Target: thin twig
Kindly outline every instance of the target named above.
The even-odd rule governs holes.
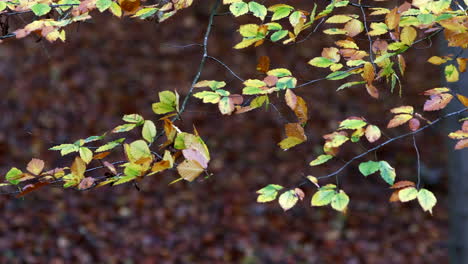
[[[327,175],[317,177],[317,179],[322,179],[332,177],[338,174],[342,171],[353,162],[356,160],[361,158],[374,151],[379,149],[384,146],[394,141],[410,136],[414,135],[428,128],[433,126],[442,120],[447,118],[453,116],[460,114],[468,110],[468,107],[467,107],[454,112],[452,112],[441,117],[422,127],[417,130],[392,138],[372,148],[367,151],[360,154],[354,157],[337,170]],[[305,181],[301,183],[297,186],[301,186],[308,183],[308,181]]]

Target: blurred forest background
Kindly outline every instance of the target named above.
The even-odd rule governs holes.
[[[348,213],[344,215],[328,208],[310,208],[310,198],[315,190],[311,185],[305,188],[306,200],[285,214],[277,203],[257,204],[255,191],[269,183],[291,186],[303,180],[305,175],[321,176],[336,169],[343,163],[337,162],[324,166],[311,168],[307,164],[321,152],[322,135],[333,131],[340,120],[353,115],[362,116],[380,126],[385,126],[391,115],[383,111],[402,104],[422,106],[425,98],[418,93],[440,85],[439,68],[424,62],[440,47],[428,41],[417,44],[406,59],[408,66],[401,99],[382,81],[378,87],[384,100],[373,100],[361,86],[335,92],[341,81],[324,81],[299,89],[296,93],[308,100],[311,121],[306,128],[309,142],[285,152],[276,145],[283,137],[283,125],[294,116],[274,95],[271,102],[279,109],[257,110],[242,115],[222,116],[215,105],[202,105],[198,99],[192,98],[179,126],[189,132],[194,124],[210,148],[213,159],[209,168],[212,176],[192,183],[182,182],[168,186],[176,177],[175,171],[150,177],[139,183],[140,191],[130,184],[81,192],[48,187],[20,199],[4,195],[0,196],[0,263],[350,263],[448,263],[447,153],[443,147],[445,136],[439,125],[417,136],[421,151],[424,186],[434,191],[439,201],[432,216],[423,212],[417,203],[388,204],[391,189],[377,177],[362,178],[355,164],[340,175],[340,185],[351,197]],[[146,118],[157,118],[150,109],[159,91],[169,89],[185,95],[196,71],[201,54],[200,46],[180,47],[188,44],[201,43],[209,13],[209,1],[197,1],[195,6],[181,12],[165,23],[114,18],[109,15],[99,16],[91,22],[69,28],[67,42],[50,44],[33,36],[20,40],[10,40],[0,45],[0,174],[4,175],[11,166],[24,167],[32,157],[43,158],[51,168],[70,160],[48,150],[51,146],[98,134],[118,125],[123,114],[140,113]],[[287,67],[302,81],[323,77],[327,72],[306,65],[309,59],[318,55],[335,40],[319,32],[301,43],[287,46],[270,43],[240,51],[231,49],[241,38],[234,30],[250,18],[235,19],[228,15],[216,16],[209,44],[210,55],[222,60],[243,78],[253,78],[258,58],[263,55],[270,56],[272,67]],[[396,169],[398,178],[414,180],[416,176],[415,152],[409,137],[385,147],[377,153],[380,159],[388,160]],[[209,60],[201,79],[226,80],[230,91],[240,91],[242,84],[217,63]],[[339,156],[346,161],[369,146],[364,143],[360,146],[351,143]],[[282,1],[309,10],[309,1]],[[391,137],[406,131],[407,127],[385,132]],[[23,17],[17,16],[14,21],[22,25]],[[367,37],[361,35],[362,45],[367,45]],[[426,117],[435,118],[439,112]]]

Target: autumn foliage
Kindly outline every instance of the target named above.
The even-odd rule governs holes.
[[[342,0],[332,0],[323,8],[312,2],[310,10],[302,10],[290,5],[281,3],[268,5],[253,1],[231,0],[214,0],[207,23],[203,44],[203,55],[188,93],[184,98],[176,91],[162,91],[152,106],[155,117],[147,119],[137,113],[129,113],[122,118],[122,124],[98,135],[89,136],[72,142],[53,146],[50,150],[59,152],[62,156],[74,155],[73,163],[50,169],[41,159],[34,158],[23,168],[10,168],[1,187],[6,189],[16,187],[17,191],[10,192],[19,197],[54,183],[60,183],[66,188],[85,190],[139,181],[149,176],[154,177],[168,170],[176,170],[179,176],[171,184],[183,180],[191,182],[200,177],[210,176],[209,166],[211,158],[209,149],[194,125],[192,131],[182,131],[177,124],[183,117],[186,106],[194,99],[215,106],[222,115],[242,114],[250,115],[269,107],[271,97],[279,97],[295,117],[293,122],[285,124],[283,140],[271,143],[286,151],[307,142],[308,138],[304,130],[313,120],[309,112],[309,104],[300,94],[302,88],[320,81],[347,80],[336,88],[337,93],[346,89],[361,89],[363,95],[382,101],[381,90],[388,89],[397,96],[404,97],[401,79],[405,78],[406,66],[405,56],[418,43],[443,34],[449,46],[462,50],[468,48],[468,29],[467,2],[462,3],[445,0],[416,0],[395,6],[393,2],[381,1],[366,3]],[[378,177],[394,191],[390,198],[390,202],[406,202],[417,200],[424,211],[432,212],[437,200],[431,191],[414,182],[399,178],[395,168],[399,164],[391,164],[385,160],[364,160],[367,155],[392,142],[405,137],[412,137],[446,118],[457,117],[461,128],[447,135],[456,142],[455,151],[468,147],[468,118],[463,116],[468,108],[468,98],[462,92],[451,89],[450,84],[457,82],[465,71],[468,58],[459,57],[461,53],[427,58],[427,63],[442,67],[447,86],[427,89],[421,96],[427,99],[423,105],[396,105],[390,109],[381,109],[393,115],[384,128],[365,119],[365,112],[342,118],[334,130],[323,136],[322,153],[308,163],[312,168],[338,159],[342,145],[367,141],[372,147],[351,159],[337,170],[327,175],[307,175],[302,183],[287,187],[271,183],[257,191],[259,203],[277,201],[284,210],[288,210],[309,195],[311,206],[329,206],[338,211],[346,211],[351,198],[336,184],[321,185],[321,179],[334,177],[353,162],[359,160],[358,171],[365,177]],[[109,12],[119,19],[142,19],[151,22],[162,23],[178,14],[182,9],[191,8],[193,0],[151,1],[129,0],[62,0],[58,1],[46,0],[24,1],[0,1],[0,16],[10,16],[20,13],[32,13],[32,20],[26,26],[5,32],[0,37],[2,41],[24,38],[34,33],[50,42],[66,40],[69,25],[91,20],[97,12]],[[306,61],[311,71],[320,68],[329,72],[321,78],[301,82],[289,68],[271,67],[268,55],[260,57],[257,67],[249,79],[242,79],[223,62],[209,55],[208,43],[214,16],[223,14],[226,20],[246,16],[256,23],[242,24],[238,30],[240,41],[233,45],[233,53],[269,44],[290,45],[303,41],[311,36],[331,36],[335,45],[323,48],[320,55]],[[226,80],[200,80],[206,60],[214,60],[231,73],[241,85],[238,91],[228,85]],[[442,114],[440,118],[431,121],[425,114],[429,111],[440,111],[456,99],[465,107],[454,112]],[[393,138],[383,138],[385,130],[405,126],[406,133]],[[305,184],[318,189],[310,195],[302,189]],[[89,176],[88,172],[103,170],[102,176]],[[125,160],[114,160],[118,153],[124,153]],[[139,136],[138,140],[128,140],[130,134]]]

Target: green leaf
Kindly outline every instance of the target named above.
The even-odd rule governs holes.
[[[298,199],[298,198],[294,190],[289,190],[280,195],[279,199],[278,200],[280,205],[284,211],[286,211],[292,208],[297,203]]]
[[[11,184],[16,185],[20,182],[21,174],[22,176],[22,171],[14,167],[7,172],[7,173],[5,177],[7,181],[9,181]]]
[[[361,84],[365,84],[365,81],[357,81],[355,82],[348,82],[338,87],[336,91],[338,91],[352,86]]]
[[[348,195],[341,190],[340,191],[340,192],[334,195],[332,199],[331,204],[332,208],[338,211],[344,211],[349,203],[349,199]]]
[[[283,6],[276,9],[275,10],[271,19],[273,21],[279,20],[288,16],[290,16],[289,15],[293,9],[293,7],[289,6]]]
[[[71,153],[79,151],[79,146],[78,146],[74,144],[60,144],[62,145],[55,146],[49,149],[52,150],[59,150],[61,151],[61,155],[64,156]]]
[[[420,204],[424,211],[429,211],[432,215],[432,208],[436,205],[437,201],[437,200],[434,194],[430,191],[426,189],[421,189],[418,193],[417,197],[418,199],[419,204]]]
[[[258,87],[246,87],[242,89],[242,94],[247,95],[251,95],[264,94],[268,93],[265,90],[261,89]]]
[[[106,10],[111,6],[112,2],[111,0],[97,0],[96,2],[96,6],[100,12],[102,12]]]
[[[359,167],[359,171],[365,176],[371,175],[372,174],[376,172],[380,169],[380,162],[372,161],[366,161],[368,162],[364,162],[360,163]]]
[[[307,63],[309,64],[316,67],[326,68],[334,64],[334,63],[335,62],[330,59],[323,57],[317,57],[312,59]]]
[[[418,195],[418,191],[416,188],[412,187],[408,187],[403,189],[398,192],[398,196],[400,201],[403,202],[407,202],[416,199]]]
[[[95,152],[102,152],[110,150],[120,145],[125,139],[126,138],[121,138],[114,141],[110,142],[109,142],[104,145],[100,146]]]
[[[364,121],[359,119],[346,119],[340,123],[338,130],[349,129],[358,129],[364,127],[368,123]]]
[[[270,39],[274,42],[278,41],[282,39],[287,36],[289,31],[287,30],[280,30],[276,32],[271,35]]]
[[[256,37],[258,33],[259,27],[257,24],[244,24],[246,25],[241,25],[239,29],[239,32],[242,36],[247,38],[252,37]]]
[[[85,147],[80,147],[79,149],[79,153],[82,160],[87,164],[89,164],[91,161],[93,157],[93,153],[89,148]]]
[[[46,14],[50,12],[51,11],[51,7],[49,5],[41,3],[39,3],[32,6],[31,9],[36,16],[41,16]]]
[[[279,79],[276,84],[277,87],[282,90],[288,89],[295,88],[297,83],[297,79],[293,77],[283,77]]]
[[[142,175],[143,173],[143,168],[141,165],[133,163],[131,163],[127,165],[124,170],[124,174],[127,176],[137,177]]]
[[[246,14],[249,10],[248,4],[243,2],[239,2],[231,4],[229,8],[232,14],[236,17]]]
[[[141,9],[131,17],[137,17],[141,19],[145,19],[149,17],[150,17],[156,13],[158,9],[157,8],[150,7]]]
[[[115,185],[119,185],[125,183],[126,183],[135,179],[136,177],[137,176],[128,175],[130,176],[125,176],[119,177],[117,181],[114,181],[113,183],[114,187]]]
[[[4,11],[2,10],[6,9],[7,5],[6,6],[6,2],[2,2],[4,1],[0,2],[0,11]]]
[[[160,101],[161,102],[155,103],[152,105],[153,112],[157,114],[165,114],[171,112],[176,111],[177,106],[178,102],[176,101],[177,97],[174,92],[170,91],[163,91],[159,93],[159,97]]]
[[[380,171],[381,177],[389,184],[393,186],[396,175],[395,169],[390,166],[387,161],[380,161]]]
[[[142,130],[142,136],[147,142],[152,143],[153,143],[157,133],[156,127],[153,121],[149,120],[146,120],[144,123]]]
[[[267,72],[267,75],[275,76],[279,78],[288,76],[292,76],[292,72],[287,69],[283,68],[276,68],[278,69],[273,69]]]
[[[325,163],[329,160],[333,158],[333,156],[331,155],[322,155],[318,156],[315,160],[311,161],[309,165],[311,166],[315,166]]]
[[[335,196],[336,192],[334,189],[331,189],[322,187],[321,189],[314,194],[311,201],[311,205],[314,206],[322,206],[327,205],[331,203],[334,196]]]
[[[136,114],[132,114],[128,115],[124,115],[122,119],[124,121],[128,123],[140,124],[144,122],[144,118],[140,115]]]
[[[211,103],[215,104],[219,102],[221,97],[217,92],[206,91],[202,91],[202,92],[195,93],[193,96],[195,97],[203,100],[203,103]]]
[[[265,18],[267,14],[267,9],[265,6],[254,1],[250,1],[252,2],[249,2],[249,8],[250,12],[252,12],[254,16],[259,18],[263,21]]]
[[[127,132],[132,130],[138,125],[136,124],[129,123],[127,124],[120,125],[116,127],[112,130],[112,133],[118,133]]]
[[[343,79],[351,75],[351,73],[344,71],[336,71],[326,76],[326,79],[331,80],[338,80]]]
[[[274,184],[270,184],[265,187],[257,191],[258,194],[260,194],[257,199],[257,202],[261,203],[268,202],[275,200],[279,190],[283,189],[283,187],[279,185]]]
[[[131,158],[130,161],[136,161],[142,158],[149,157],[151,156],[151,152],[146,142],[142,140],[139,140],[132,142],[129,147],[129,153],[131,154]]]

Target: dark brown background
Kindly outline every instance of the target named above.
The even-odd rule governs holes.
[[[401,99],[382,82],[377,84],[382,96],[381,101],[370,98],[363,87],[355,87],[336,93],[340,81],[320,82],[298,90],[297,94],[307,98],[311,120],[306,129],[309,142],[285,152],[275,145],[283,136],[284,118],[293,121],[294,117],[280,99],[272,98],[282,117],[271,108],[228,117],[220,115],[215,105],[201,105],[198,99],[191,99],[180,128],[191,131],[193,122],[209,146],[213,157],[209,167],[214,176],[192,183],[182,182],[167,186],[176,176],[174,172],[148,178],[140,183],[141,192],[130,184],[81,192],[51,188],[43,189],[20,199],[0,196],[0,263],[447,263],[447,219],[445,154],[441,146],[443,139],[437,129],[418,136],[426,176],[425,186],[436,192],[439,200],[432,217],[422,211],[416,203],[389,204],[387,200],[391,192],[376,175],[363,179],[354,163],[340,175],[340,185],[352,198],[347,215],[340,214],[329,208],[310,208],[310,198],[315,190],[310,186],[304,188],[307,198],[285,214],[277,203],[257,204],[255,191],[271,182],[291,187],[309,174],[320,176],[337,169],[342,163],[338,161],[312,169],[307,164],[320,153],[321,136],[334,130],[340,120],[352,115],[364,116],[371,122],[384,126],[390,117],[389,108],[404,104],[421,106],[425,99],[417,93],[440,85],[438,68],[423,63],[436,49],[427,42],[418,44],[407,59],[408,67]],[[199,64],[201,47],[180,48],[176,46],[202,42],[209,10],[208,1],[200,1],[196,6],[184,11],[165,23],[112,18],[108,15],[99,16],[91,22],[69,27],[67,42],[50,44],[33,37],[5,42],[0,47],[0,171],[3,175],[12,165],[21,168],[33,157],[43,158],[51,168],[70,160],[46,149],[52,146],[103,132],[119,124],[122,114],[141,113],[147,118],[158,118],[151,112],[151,103],[157,101],[157,91],[177,89],[184,96]],[[249,18],[235,19],[230,16],[217,16],[209,45],[209,54],[222,60],[244,78],[254,78],[256,61],[262,55],[270,55],[273,67],[288,67],[300,81],[322,77],[327,72],[309,66],[305,63],[336,39],[317,33],[301,44],[289,46],[267,43],[259,48],[236,51],[230,48],[241,39],[235,31],[241,23],[249,22]],[[398,178],[414,180],[416,174],[415,155],[409,138],[378,151],[377,155],[396,167]],[[209,60],[202,79],[227,80],[229,91],[239,91],[243,85],[218,64]],[[370,145],[349,145],[339,157],[346,161]],[[404,132],[406,128],[384,131],[390,137]],[[310,4],[303,0],[302,8],[310,10]],[[366,47],[365,36],[360,35],[361,46]]]

